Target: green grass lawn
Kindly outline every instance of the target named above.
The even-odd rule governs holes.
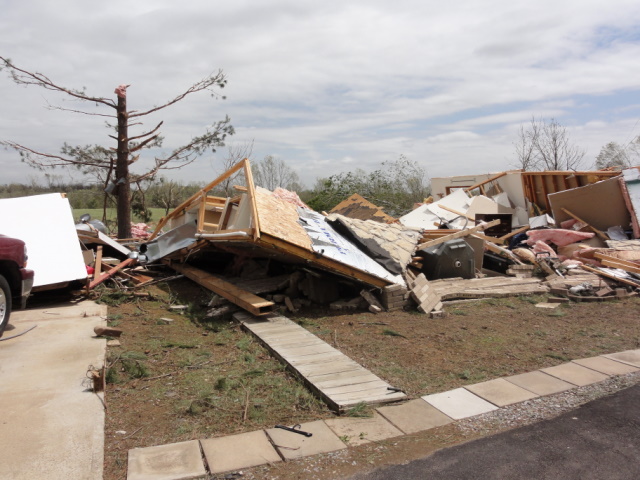
[[[78,222],[81,215],[88,213],[92,219],[96,219],[102,221],[103,209],[73,209],[74,221]],[[164,209],[160,208],[150,208],[152,216],[150,223],[156,224],[164,215]],[[116,217],[116,208],[109,208],[107,211],[107,221],[115,223]],[[142,219],[134,215],[132,217],[132,222],[137,223],[142,222]]]

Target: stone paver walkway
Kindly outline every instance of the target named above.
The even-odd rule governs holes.
[[[313,435],[306,436],[276,428],[244,434],[199,441],[202,464],[194,464],[197,441],[130,450],[128,480],[184,480],[194,478],[195,471],[215,474],[238,470],[268,463],[335,451],[373,441],[377,441],[426,430],[450,423],[456,420],[489,412],[504,406],[602,381],[612,376],[640,371],[640,349],[572,361],[565,364],[528,373],[489,381],[423,397],[400,404],[378,407],[372,418],[336,418],[303,424],[298,428]],[[170,473],[167,468],[166,458],[174,459]],[[178,465],[183,465],[184,471],[177,471]]]

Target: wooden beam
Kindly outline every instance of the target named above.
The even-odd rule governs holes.
[[[604,272],[595,268],[590,267],[586,265],[579,266],[584,270],[591,272],[596,274],[613,280],[619,282],[636,287],[636,288],[640,287],[640,283],[638,283],[625,279],[617,277],[615,275]]]
[[[621,259],[598,252],[594,253],[594,257],[600,260],[602,264],[608,267],[621,269],[625,271],[633,273],[640,274],[640,265],[636,263],[626,260]]]
[[[103,273],[97,278],[90,282],[87,288],[90,290],[94,288],[101,283],[110,278],[120,270],[135,263],[137,259],[129,258],[115,266],[108,271]]]
[[[452,240],[470,235],[476,232],[481,231],[499,224],[501,220],[497,219],[496,220],[467,229],[461,231],[419,244],[416,250],[419,250],[440,244],[450,240]]]
[[[606,240],[604,241],[609,240],[609,237],[601,231],[591,225],[587,222],[583,220],[565,208],[563,206],[561,209],[563,212],[579,222],[583,223],[590,229],[598,235],[601,239]]]
[[[94,261],[94,279],[100,278],[102,265],[103,249],[103,245],[98,245],[96,253],[96,257]]]
[[[275,304],[236,286],[204,271],[186,264],[168,263],[173,269],[189,278],[204,287],[214,292],[253,314],[257,316],[265,315],[272,312],[275,308]]]
[[[258,240],[261,236],[260,221],[257,207],[255,185],[253,179],[252,172],[250,166],[249,160],[245,158],[244,165],[245,181],[247,185],[247,190],[248,200],[250,201],[252,218],[253,220],[253,236],[254,240]]]
[[[151,241],[157,236],[168,220],[177,216],[182,213],[182,211],[191,206],[198,201],[202,201],[206,202],[207,193],[217,185],[231,176],[241,169],[245,167],[245,163],[249,164],[246,158],[239,162],[232,167],[206,186],[186,200],[166,216],[161,219],[154,231],[147,241]]]
[[[205,215],[206,211],[206,195],[202,202],[202,199],[199,205],[197,221],[197,232],[203,232],[205,227],[204,224]]]
[[[490,251],[504,257],[508,258],[514,262],[519,265],[525,264],[514,254],[509,250],[503,247],[501,247],[490,241],[485,240],[485,248]],[[477,236],[477,234],[473,234],[472,236]]]
[[[485,235],[478,232],[475,233],[471,235],[485,241],[491,242],[497,244],[502,244],[503,242],[498,238]]]
[[[438,205],[438,207],[462,217],[469,219],[467,220],[475,221],[475,218],[464,213],[443,205]]]
[[[502,242],[503,243],[510,238],[520,233],[527,231],[530,227],[529,225],[526,225],[511,232],[499,238]]]
[[[503,172],[501,173],[496,175],[488,179],[471,186],[472,187],[465,188],[464,191],[468,193],[469,192],[486,184],[494,181],[504,176],[510,172]]]
[[[540,177],[540,184],[542,189],[543,195],[543,199],[546,210],[546,212],[550,212],[551,210],[548,198],[547,180],[548,176],[542,176],[544,177]]]

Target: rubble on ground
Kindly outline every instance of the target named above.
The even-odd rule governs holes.
[[[66,268],[73,266],[73,273],[49,285],[78,280],[89,291],[108,279],[127,291],[155,282],[185,276],[213,292],[209,315],[215,317],[227,316],[241,308],[259,317],[276,311],[293,312],[316,305],[333,310],[368,310],[375,313],[385,310],[416,309],[426,314],[442,315],[448,300],[545,293],[572,300],[619,298],[623,289],[629,295],[640,289],[640,230],[638,226],[640,171],[637,167],[618,172],[506,172],[490,175],[432,179],[433,195],[397,220],[356,192],[327,214],[313,211],[295,193],[279,188],[272,192],[253,184],[249,161],[245,159],[214,180],[163,218],[152,233],[146,224],[132,224],[133,239],[114,240],[98,224],[85,218],[76,226],[77,242],[61,257]],[[236,173],[242,173],[246,184],[233,187],[236,193],[228,197],[215,196],[216,187]],[[61,196],[30,199],[27,204],[60,203]],[[49,247],[52,237],[39,229],[36,242]],[[47,272],[34,248],[33,258],[39,277]],[[71,210],[67,206],[49,215],[56,223]],[[19,227],[12,234],[21,238],[27,229]],[[54,256],[50,247],[43,258],[50,262]]]

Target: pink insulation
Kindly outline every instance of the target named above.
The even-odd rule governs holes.
[[[539,241],[548,243],[552,243],[558,246],[565,246],[576,242],[594,237],[595,233],[589,232],[578,232],[570,230],[556,229],[543,229],[539,230],[533,230],[527,231],[528,239],[526,244],[534,245]]]
[[[533,244],[533,248],[532,249],[535,255],[540,254],[548,253],[550,257],[557,257],[557,255],[555,251],[548,245],[544,242],[542,241],[538,241]]]
[[[147,238],[152,234],[146,230],[148,230],[148,228],[147,224],[143,223],[139,223],[137,224],[131,223],[131,233],[134,238],[138,238],[145,239]]]
[[[310,209],[299,197],[297,193],[278,187],[273,192],[274,196],[281,199],[300,207]]]

